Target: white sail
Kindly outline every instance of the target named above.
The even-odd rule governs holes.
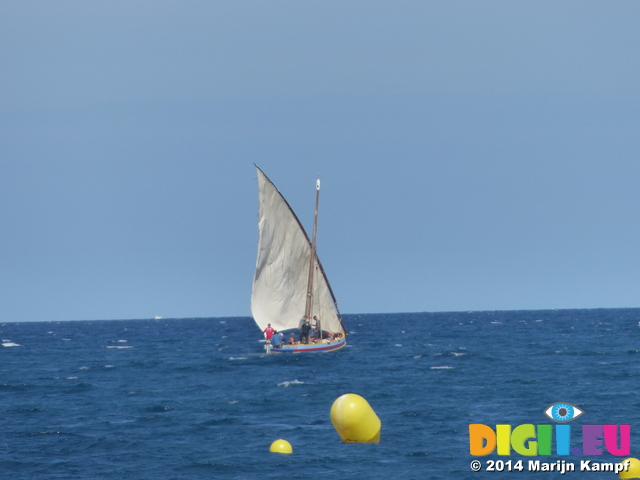
[[[304,317],[311,257],[311,244],[301,224],[284,198],[262,171],[258,167],[259,207],[259,241],[258,254],[252,292],[251,307],[253,317],[260,329],[264,330],[269,323],[277,330],[298,328],[300,320]],[[313,285],[311,315],[320,318],[322,329],[339,333],[344,331],[329,285],[321,265],[316,256]]]

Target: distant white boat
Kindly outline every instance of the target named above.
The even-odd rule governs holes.
[[[158,320],[163,318],[160,316],[155,316],[155,318],[153,319]]]

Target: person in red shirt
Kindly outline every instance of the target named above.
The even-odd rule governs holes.
[[[265,335],[267,342],[270,343],[272,337],[275,331],[276,330],[272,328],[270,322],[263,332]]]

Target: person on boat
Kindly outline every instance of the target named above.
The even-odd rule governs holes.
[[[301,332],[300,337],[300,343],[303,343],[308,344],[309,342],[309,334],[311,330],[311,326],[308,320],[307,319],[302,325],[300,329]]]
[[[322,333],[321,324],[320,320],[314,314],[313,319],[314,323],[313,326],[312,337],[319,341],[320,341],[322,337]]]
[[[314,342],[316,338],[316,331],[313,325],[310,324],[311,330],[310,328],[309,338],[311,342]]]
[[[296,344],[295,333],[293,332],[291,332],[288,342],[289,345],[294,345]]]
[[[274,329],[273,335],[271,339],[271,343],[274,348],[280,348],[282,345],[282,340],[281,333],[279,333],[275,330]]]
[[[263,332],[265,335],[265,336],[267,343],[270,343],[274,333],[275,333],[275,329],[272,328],[270,322]]]

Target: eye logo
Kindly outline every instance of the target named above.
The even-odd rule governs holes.
[[[544,414],[553,421],[560,423],[565,423],[576,419],[585,412],[576,406],[566,402],[558,402],[551,405],[545,409]]]

